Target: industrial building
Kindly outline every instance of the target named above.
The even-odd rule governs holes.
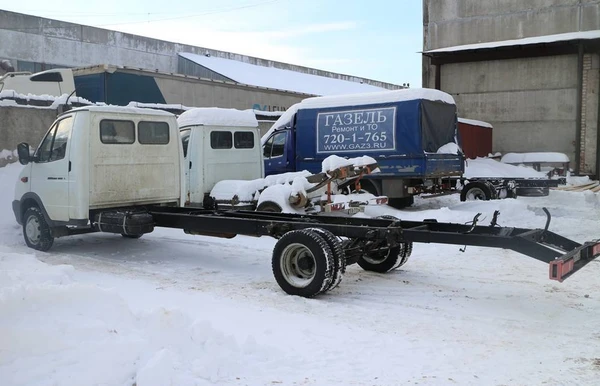
[[[119,32],[12,12],[0,10],[0,61],[4,60],[5,67],[11,65],[13,70],[35,72],[61,67],[74,68],[78,95],[95,102],[126,104],[131,101],[149,103],[181,104],[192,107],[199,106],[281,111],[309,96],[365,92],[402,88],[402,86],[362,78],[205,48],[170,42]]]
[[[423,87],[437,88],[453,95],[457,103],[460,116],[490,122],[493,126],[493,150],[499,152],[562,152],[569,156],[572,168],[578,173],[598,176],[600,169],[599,135],[600,27],[600,0],[497,1],[493,0],[455,0],[449,1],[423,0],[424,36],[423,59]]]

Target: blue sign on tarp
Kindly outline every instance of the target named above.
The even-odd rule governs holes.
[[[379,108],[326,112],[317,114],[317,153],[369,152],[384,151],[395,151],[395,145],[396,107],[383,107]]]

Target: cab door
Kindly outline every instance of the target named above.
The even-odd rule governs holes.
[[[265,166],[265,176],[295,171],[295,165],[289,159],[293,159],[292,154],[292,150],[290,147],[290,130],[282,130],[274,133],[265,143],[263,147],[263,155]]]
[[[184,178],[185,206],[190,205],[191,197],[191,189],[193,181],[191,181],[191,168],[193,167],[193,163],[191,157],[194,152],[192,148],[189,147],[190,137],[192,132],[190,128],[185,128],[180,130],[180,138],[182,142],[182,145],[184,157]]]
[[[49,130],[34,154],[34,161],[31,167],[31,191],[37,194],[51,220],[56,221],[69,221],[69,188],[70,180],[69,176],[71,165],[69,158],[69,150],[71,133],[74,119],[72,115],[58,120]]]

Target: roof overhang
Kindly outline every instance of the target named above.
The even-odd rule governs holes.
[[[587,52],[600,52],[600,30],[594,30],[550,35],[493,42],[480,43],[434,49],[422,52],[423,55],[431,58],[432,64],[438,64],[509,59],[528,57],[551,56],[577,53],[580,46]]]

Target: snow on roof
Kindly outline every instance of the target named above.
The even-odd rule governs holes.
[[[274,130],[280,128],[291,121],[291,119],[296,112],[301,109],[328,108],[336,107],[368,105],[398,102],[423,99],[434,101],[440,101],[450,104],[456,104],[451,95],[439,90],[423,88],[416,89],[387,90],[377,92],[367,93],[313,97],[305,99],[299,103],[293,105],[285,111],[266,134],[262,138],[264,143]]]
[[[567,155],[563,153],[555,152],[529,152],[527,153],[507,153],[501,158],[501,162],[509,164],[532,163],[546,162],[553,163],[568,163],[569,159]]]
[[[481,158],[479,157],[475,159],[469,159],[465,161],[465,171],[463,175],[466,178],[480,178],[485,177],[494,178],[500,178],[504,177],[513,178],[545,178],[547,177],[545,173],[537,171],[530,167],[522,166],[516,166],[504,163],[488,158]]]
[[[193,108],[182,113],[177,119],[179,127],[183,127],[195,125],[238,127],[258,127],[258,122],[256,119],[254,111],[250,109],[246,110],[219,108],[214,107],[212,108]]]
[[[399,102],[404,101],[424,99],[434,101],[440,101],[451,104],[456,104],[451,95],[439,90],[423,88],[390,90],[366,93],[358,93],[342,95],[336,95],[307,98],[300,102],[302,108],[321,108],[330,107],[353,106],[373,104]]]
[[[180,56],[218,73],[239,83],[255,86],[315,95],[332,95],[365,92],[370,92],[383,90],[383,88],[355,82],[275,68],[251,64],[239,61],[211,56],[199,55],[191,53],[179,52]]]
[[[68,113],[75,111],[105,112],[113,113],[134,114],[152,115],[163,116],[174,116],[174,114],[165,111],[153,109],[133,107],[129,106],[119,106],[109,105],[97,106],[92,105],[88,106],[85,106],[72,109],[67,112]]]
[[[468,119],[458,117],[458,122],[476,126],[486,127],[489,128],[493,128],[493,126],[489,123],[483,121]]]
[[[594,30],[592,31],[585,31],[565,33],[516,39],[492,42],[479,43],[456,46],[440,48],[426,51],[424,53],[455,52],[459,51],[485,49],[523,45],[528,45],[563,41],[596,39],[600,38],[600,30]]]
[[[133,102],[129,102],[127,106],[134,107],[144,108],[161,109],[184,110],[188,110],[192,108],[194,108],[180,104],[170,104],[152,103],[148,103],[132,101]]]
[[[284,114],[285,111],[273,111],[261,110],[253,109],[254,113],[257,115],[267,116],[278,117]]]

